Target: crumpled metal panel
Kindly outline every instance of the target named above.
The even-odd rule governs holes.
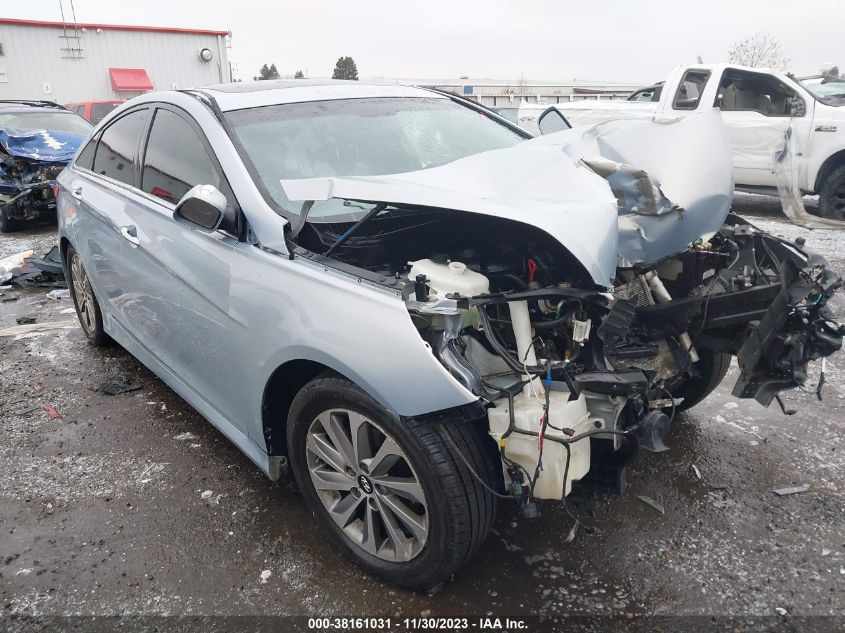
[[[684,119],[661,122],[646,120],[607,121],[590,127],[577,128],[538,138],[528,142],[532,144],[568,142],[568,151],[573,158],[589,162],[599,157],[635,167],[647,173],[656,187],[676,207],[670,213],[665,212],[665,199],[659,196],[652,197],[659,206],[654,208],[619,205],[618,252],[621,265],[649,264],[685,250],[690,243],[701,237],[715,233],[724,221],[732,203],[734,184],[730,143],[718,109],[713,109]],[[630,177],[629,187],[641,186],[638,178]],[[642,201],[644,196],[630,195],[629,199]]]
[[[0,145],[10,156],[48,162],[59,162],[66,163],[70,161],[86,137],[82,135],[56,130],[0,129]]]
[[[523,142],[511,148],[482,153],[430,169],[386,176],[281,180],[286,196],[293,201],[343,199],[436,207],[505,218],[534,225],[554,237],[583,264],[596,284],[611,287],[618,261],[624,265],[652,263],[682,251],[692,242],[719,229],[730,208],[734,187],[729,143],[719,113],[715,110],[664,124],[652,121],[611,121],[587,128],[572,129]],[[624,204],[607,181],[587,165],[603,159],[636,167],[628,182],[641,187],[642,179],[637,170],[645,170],[661,195],[646,196],[671,210]],[[630,200],[641,199],[632,190]]]

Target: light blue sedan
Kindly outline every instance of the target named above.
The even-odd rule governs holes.
[[[693,116],[675,125],[638,121],[588,131],[567,130],[534,139],[511,122],[464,98],[424,89],[377,83],[297,80],[244,83],[148,94],[125,103],[103,120],[58,179],[59,241],[73,299],[85,334],[93,345],[120,344],[177,392],[274,479],[290,470],[308,506],[335,546],[364,569],[404,588],[428,588],[448,578],[484,543],[500,500],[521,504],[526,517],[536,517],[538,499],[563,500],[575,483],[587,475],[593,455],[608,455],[619,465],[639,448],[659,452],[674,413],[702,401],[724,378],[732,353],[740,357],[740,377],[733,394],[770,404],[780,391],[804,383],[807,363],[839,350],[843,333],[825,305],[840,283],[819,256],[760,231],[728,212],[733,187],[729,149],[718,115]]]

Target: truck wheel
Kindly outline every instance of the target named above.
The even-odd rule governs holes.
[[[490,456],[495,454],[495,444],[481,428],[468,421],[397,421],[384,408],[349,381],[337,375],[324,375],[306,384],[293,400],[288,419],[287,434],[291,467],[306,504],[335,546],[348,558],[369,573],[401,587],[419,591],[430,588],[450,577],[484,543],[496,511],[496,498],[471,475],[446,438],[450,438],[479,475],[494,489],[502,487],[501,467]]]
[[[91,344],[97,347],[106,346],[111,343],[111,339],[105,332],[103,328],[103,322],[101,310],[79,256],[73,248],[69,247],[67,251],[67,268],[69,273],[68,286],[83,331]]]
[[[819,192],[820,196],[819,200],[818,215],[824,217],[840,220],[845,220],[845,165],[841,165],[830,173],[823,183]]]
[[[8,233],[13,232],[20,230],[20,224],[16,219],[8,218],[5,209],[0,208],[0,232],[4,233]]]
[[[686,378],[671,388],[672,395],[676,398],[685,398],[676,408],[677,412],[685,411],[700,403],[719,385],[724,378],[730,366],[731,354],[717,352],[704,348],[697,348],[700,359],[696,366],[699,371],[699,376]]]

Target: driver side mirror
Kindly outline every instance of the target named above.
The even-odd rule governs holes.
[[[541,134],[549,134],[573,128],[565,117],[555,106],[551,106],[542,113],[538,120],[538,124]]]
[[[179,200],[173,215],[175,221],[206,232],[213,232],[218,228],[223,219],[227,205],[226,197],[215,187],[211,185],[195,185]]]

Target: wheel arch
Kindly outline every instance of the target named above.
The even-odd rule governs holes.
[[[822,164],[815,179],[814,192],[819,193],[825,180],[834,170],[843,165],[845,165],[845,149],[842,149],[830,155]]]
[[[467,423],[475,421],[486,416],[486,406],[480,398],[467,403],[414,415],[406,416],[397,412],[367,384],[363,383],[350,371],[331,366],[319,361],[301,357],[283,362],[271,373],[265,384],[262,396],[261,412],[262,430],[267,454],[271,456],[287,455],[287,428],[289,412],[293,401],[299,391],[311,380],[325,374],[332,374],[348,380],[358,388],[383,406],[399,420],[406,421],[413,419],[418,421],[439,422],[449,419],[459,419]]]
[[[70,240],[66,236],[62,235],[59,242],[60,256],[63,266],[67,265],[66,258],[67,260],[67,253],[68,249],[71,245]]]
[[[287,451],[286,429],[291,405],[297,393],[309,382],[318,376],[327,373],[342,374],[322,363],[306,359],[296,359],[285,362],[274,370],[267,381],[263,391],[261,411],[262,427],[267,453],[272,456],[284,455]]]

